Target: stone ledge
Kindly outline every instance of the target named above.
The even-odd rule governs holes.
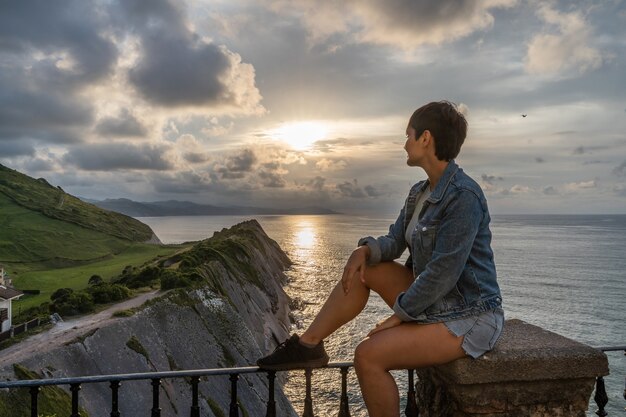
[[[435,368],[444,380],[458,384],[475,384],[508,381],[525,381],[588,378],[609,375],[607,356],[601,351],[517,319],[506,320],[502,335],[494,350],[475,360],[467,357]]]
[[[478,359],[464,358],[451,363],[417,370],[416,396],[421,417],[584,417],[596,377],[608,375],[608,361],[604,352],[519,320],[508,320],[505,324],[503,334],[494,350]]]

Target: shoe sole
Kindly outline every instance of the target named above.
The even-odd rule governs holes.
[[[278,371],[285,370],[299,369],[316,368],[320,368],[325,366],[328,364],[329,360],[325,358],[304,362],[290,363],[286,364],[258,365],[261,369],[268,370]]]

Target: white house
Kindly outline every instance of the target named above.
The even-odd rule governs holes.
[[[12,308],[11,309],[12,300],[20,298],[23,294],[21,291],[1,285],[0,286],[0,333],[10,330],[11,326]]]

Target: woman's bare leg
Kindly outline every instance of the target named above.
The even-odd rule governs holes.
[[[385,262],[372,266],[365,267],[365,285],[361,282],[358,276],[353,277],[352,286],[347,295],[343,292],[341,281],[337,284],[313,321],[300,338],[301,342],[308,344],[315,345],[328,336],[344,324],[356,317],[364,308],[369,297],[370,290],[376,291],[391,308],[394,304],[398,294],[406,290],[414,280],[410,269],[396,262]]]
[[[465,356],[464,352],[461,346],[464,336],[456,337],[449,332],[443,323],[429,324],[404,323],[398,326],[376,333],[359,344],[355,352],[354,364],[365,403],[370,417],[387,417],[400,415],[398,389],[394,379],[388,371],[396,369],[412,369],[446,363]]]

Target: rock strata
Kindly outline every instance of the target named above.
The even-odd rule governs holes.
[[[18,364],[44,377],[59,377],[249,366],[279,340],[283,340],[289,335],[289,300],[282,287],[286,279],[284,271],[290,264],[289,259],[273,240],[268,237],[256,221],[248,221],[218,233],[212,238],[199,243],[198,249],[216,239],[229,243],[219,255],[200,265],[198,271],[207,284],[193,289],[177,289],[150,301],[129,317],[121,317],[107,326],[88,333],[65,346],[32,356]],[[268,391],[266,374],[241,374],[238,385],[240,416],[265,416]],[[201,415],[211,416],[228,415],[230,399],[230,382],[227,376],[202,378],[199,386]],[[160,404],[162,417],[188,415],[191,402],[191,387],[188,379],[163,379]],[[152,402],[152,389],[149,381],[122,383],[119,396],[121,416],[148,415]],[[84,384],[80,393],[80,403],[91,417],[109,417],[111,391],[107,384]],[[279,388],[275,391],[277,415],[295,416],[293,409]],[[6,366],[0,370],[0,379],[16,379],[13,366]],[[7,393],[0,393],[0,402],[9,400]],[[239,249],[233,252],[227,250],[234,242]],[[169,263],[175,268],[176,259]]]

